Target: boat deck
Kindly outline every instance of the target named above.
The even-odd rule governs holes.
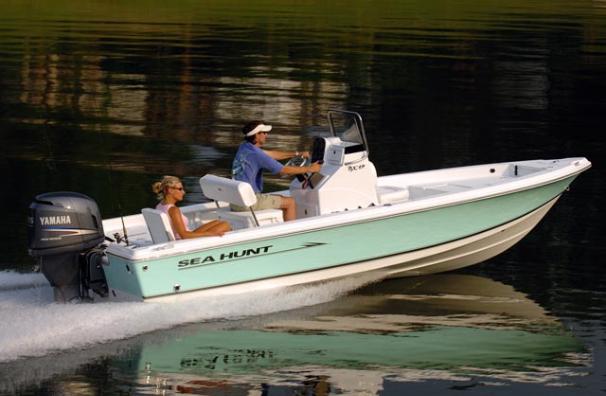
[[[450,200],[454,197],[464,197],[481,196],[483,191],[491,192],[500,188],[513,188],[516,183],[523,189],[524,180],[568,166],[574,159],[564,160],[543,160],[473,166],[379,177],[377,181],[377,195],[380,206],[409,206],[414,209],[420,206],[414,204],[432,200],[432,205],[441,200]],[[221,217],[221,212],[229,211],[227,202],[219,202],[220,208],[213,202],[208,202],[181,207],[182,212],[189,219],[189,227],[193,229],[204,223]],[[123,217],[124,224],[127,231],[130,250],[152,245],[152,239],[146,223],[141,213]],[[124,233],[121,218],[104,220],[104,229],[107,236],[113,239],[122,237]],[[363,208],[356,210],[351,210],[347,213],[372,210],[377,208]],[[238,233],[246,230],[236,229],[230,233]],[[288,191],[280,191],[276,194],[288,194]]]

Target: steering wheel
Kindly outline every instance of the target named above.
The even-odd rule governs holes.
[[[286,166],[300,167],[309,166],[310,164],[310,160],[309,158],[305,158],[301,156],[295,156],[290,159],[285,165]]]
[[[292,157],[285,165],[286,166],[301,167],[309,166],[311,163],[309,158],[305,158],[299,155],[299,156]],[[297,175],[296,176],[297,180],[302,183],[306,181],[307,177],[306,176],[308,175],[299,174]]]

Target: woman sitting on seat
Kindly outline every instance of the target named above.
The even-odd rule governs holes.
[[[226,232],[231,230],[229,223],[219,220],[214,220],[202,225],[194,230],[188,230],[187,225],[188,221],[179,208],[175,204],[183,200],[185,193],[183,186],[179,178],[174,176],[164,176],[161,181],[157,182],[152,185],[153,192],[157,194],[157,198],[161,201],[157,204],[156,209],[168,214],[171,221],[172,228],[176,239],[183,239],[194,238],[204,236],[221,236]]]

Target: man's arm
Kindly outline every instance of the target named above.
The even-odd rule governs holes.
[[[281,175],[294,175],[319,172],[321,168],[320,162],[316,162],[306,167],[284,166],[279,173]]]
[[[282,160],[289,159],[293,157],[301,155],[304,158],[308,158],[310,154],[306,151],[302,152],[296,151],[290,151],[268,150],[263,150],[267,155],[276,160]]]

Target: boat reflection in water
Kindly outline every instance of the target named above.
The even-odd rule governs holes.
[[[268,390],[299,391],[305,389],[313,394],[376,394],[386,386],[413,381],[446,381],[450,387],[495,383],[530,383],[563,385],[574,376],[578,376],[588,358],[580,342],[564,329],[560,323],[527,297],[508,286],[486,278],[469,275],[447,274],[426,277],[394,280],[373,285],[334,302],[306,309],[232,323],[187,327],[172,332],[167,339],[144,343],[139,351],[137,388],[139,392],[177,391],[182,393],[229,394],[254,395]]]
[[[270,394],[401,394],[403,384],[429,381],[440,389],[498,384],[551,385],[563,386],[586,374],[590,356],[579,341],[541,307],[511,287],[484,277],[459,274],[443,274],[423,277],[396,279],[373,284],[332,302],[284,312],[238,320],[199,323],[107,343],[100,341],[91,347],[0,364],[0,394],[32,393],[28,387],[42,387],[54,394],[105,393],[166,394],[181,393],[247,395]],[[305,287],[304,293],[321,291],[334,285],[329,283]],[[286,288],[285,293],[298,292]]]

